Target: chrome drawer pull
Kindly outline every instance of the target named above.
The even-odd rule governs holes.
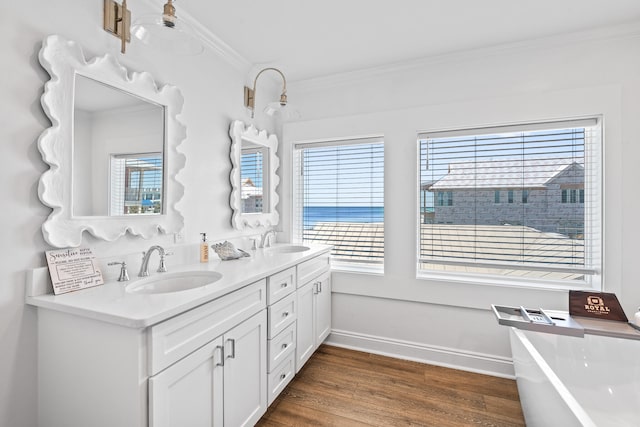
[[[282,316],[285,317],[286,317],[290,314],[288,313],[290,312],[287,311],[283,312]]]
[[[221,355],[221,357],[220,362],[218,362],[214,365],[219,366],[224,366],[225,354],[224,346],[216,346],[216,349],[220,349]]]
[[[282,349],[286,349],[288,346],[288,344],[286,343],[284,344],[282,344]]]
[[[283,283],[279,286],[282,288],[286,288],[288,285],[288,283],[286,282]]]
[[[231,343],[231,352],[228,356],[227,354],[227,358],[234,359],[236,354],[235,353],[235,339],[228,339],[227,341]]]
[[[280,379],[283,380],[286,378],[286,374],[284,373],[280,375]]]

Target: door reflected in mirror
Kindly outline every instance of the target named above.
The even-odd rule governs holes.
[[[75,78],[73,114],[73,188],[72,212],[75,217],[92,216],[157,215],[163,214],[165,123],[165,107],[76,73]]]
[[[241,159],[240,163],[241,183],[242,213],[259,213],[268,212],[269,203],[268,168],[268,161],[269,157],[268,148],[243,139],[241,143]]]

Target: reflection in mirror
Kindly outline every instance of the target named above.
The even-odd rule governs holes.
[[[232,164],[230,179],[232,186],[230,205],[233,211],[232,223],[235,228],[241,230],[247,227],[272,227],[278,224],[279,216],[276,208],[279,200],[276,190],[279,180],[276,172],[279,166],[279,160],[277,156],[278,141],[276,136],[265,131],[259,131],[253,125],[247,126],[241,121],[236,120],[230,126],[231,145],[230,156]]]
[[[241,161],[240,168],[241,172],[242,210],[243,213],[257,213],[268,212],[269,207],[268,176],[268,148],[253,143],[243,138],[241,144]]]
[[[163,185],[164,107],[92,79],[76,73],[74,90],[73,177],[73,216],[113,216],[163,213]]]

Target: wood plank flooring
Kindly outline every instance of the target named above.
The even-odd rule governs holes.
[[[272,405],[257,425],[261,427],[308,426],[434,426],[440,427],[475,426],[525,426],[515,381],[381,356],[324,345],[319,349]]]

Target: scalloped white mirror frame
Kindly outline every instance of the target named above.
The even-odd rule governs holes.
[[[257,130],[253,125],[247,127],[244,122],[237,120],[232,122],[229,133],[232,141],[230,155],[232,166],[230,177],[232,188],[230,199],[230,204],[233,211],[232,218],[232,225],[240,231],[247,227],[255,228],[262,227],[272,227],[277,225],[279,221],[279,215],[276,208],[279,200],[276,190],[279,180],[276,172],[279,167],[279,159],[277,155],[278,140],[276,135]],[[269,211],[264,213],[242,213],[240,162],[241,162],[241,143],[243,139],[268,148],[269,152],[268,164],[269,168]]]
[[[46,84],[41,100],[42,107],[53,125],[42,133],[38,141],[38,147],[43,159],[50,167],[40,178],[38,192],[40,201],[54,210],[42,226],[43,238],[54,247],[75,247],[81,245],[83,232],[87,231],[97,238],[112,242],[128,232],[148,239],[161,231],[168,234],[178,232],[184,227],[184,218],[175,205],[184,196],[184,186],[175,177],[184,166],[187,158],[176,149],[186,139],[186,127],[176,118],[182,111],[183,97],[179,89],[169,85],[158,88],[152,76],[146,72],[134,72],[129,75],[126,68],[120,65],[114,57],[108,54],[86,61],[80,45],[56,35],[46,37],[39,53],[40,63],[52,78]],[[164,178],[164,212],[160,215],[97,216],[73,217],[72,184],[74,83],[77,73],[163,106],[165,111]]]

